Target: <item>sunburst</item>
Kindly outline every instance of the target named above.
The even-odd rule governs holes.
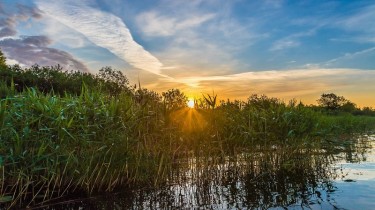
[[[187,106],[190,108],[194,108],[195,107],[195,103],[194,99],[190,99],[192,98],[188,99]]]

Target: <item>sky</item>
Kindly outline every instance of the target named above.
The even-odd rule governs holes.
[[[361,107],[368,106],[375,107],[375,1],[371,0],[233,0],[63,0],[56,1],[45,0],[0,0],[0,47],[6,56],[9,65],[18,64],[26,67],[37,63],[42,66],[59,64],[68,70],[78,70],[86,72],[97,73],[100,68],[110,66],[123,72],[133,85],[140,82],[143,87],[160,92],[175,88],[182,90],[188,97],[199,97],[203,94],[217,94],[220,99],[238,99],[245,100],[252,94],[263,94],[287,101],[294,98],[308,104],[315,104],[322,93],[334,93],[345,97]]]

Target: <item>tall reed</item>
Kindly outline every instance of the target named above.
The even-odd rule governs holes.
[[[251,96],[247,102],[229,101],[214,106],[211,102],[196,109],[182,108],[176,109],[169,103],[167,108],[155,93],[145,90],[139,90],[135,93],[125,91],[117,95],[112,95],[102,91],[90,89],[83,84],[79,95],[71,94],[57,95],[52,92],[45,94],[31,87],[20,93],[11,94],[0,100],[0,203],[5,202],[8,207],[33,205],[76,192],[82,192],[88,195],[98,192],[112,191],[118,188],[134,184],[144,184],[154,186],[164,183],[184,158],[193,157],[208,161],[215,157],[222,157],[262,145],[265,149],[280,146],[292,146],[311,143],[317,138],[333,133],[353,133],[374,130],[375,118],[345,116],[341,117],[325,116],[306,107],[287,104],[277,99],[260,96]],[[205,96],[209,99],[216,100],[216,96]]]

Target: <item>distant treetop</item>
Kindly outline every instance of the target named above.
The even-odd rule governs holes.
[[[0,68],[6,67],[7,66],[6,63],[6,58],[0,48]]]

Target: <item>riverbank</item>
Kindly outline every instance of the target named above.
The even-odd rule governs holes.
[[[165,182],[168,175],[177,167],[176,162],[188,156],[225,156],[243,151],[256,145],[272,148],[278,145],[290,147],[302,144],[320,144],[329,135],[340,135],[371,131],[375,128],[375,118],[349,115],[330,116],[314,111],[308,107],[288,105],[281,101],[269,98],[259,98],[240,107],[228,103],[215,107],[199,108],[193,109],[185,107],[176,109],[167,109],[164,104],[151,101],[142,104],[127,92],[111,98],[102,93],[84,89],[80,95],[76,96],[69,94],[59,96],[52,93],[44,94],[32,88],[0,100],[1,150],[0,148],[1,192],[2,203],[13,206],[18,205],[33,204],[32,200],[48,200],[78,191],[88,195],[98,192],[111,192],[124,186],[139,185],[157,186]]]
[[[53,68],[35,66],[29,69],[24,69],[14,66],[0,70],[3,80],[0,86],[0,205],[7,207],[25,207],[79,192],[88,196],[99,192],[112,192],[124,187],[141,186],[155,187],[165,184],[171,174],[185,166],[180,163],[188,159],[201,157],[205,160],[235,156],[245,151],[260,148],[271,151],[277,148],[282,148],[286,151],[309,147],[318,148],[322,146],[326,147],[332,140],[339,141],[343,137],[354,134],[370,132],[375,129],[375,119],[370,108],[363,110],[355,109],[356,113],[369,114],[356,116],[344,110],[305,105],[294,101],[287,102],[261,95],[251,95],[247,101],[217,101],[217,96],[204,94],[201,99],[194,99],[194,108],[187,107],[187,96],[176,88],[160,94],[143,88],[129,86],[126,77],[108,67],[102,69],[98,75],[75,72],[64,72],[57,67]]]

